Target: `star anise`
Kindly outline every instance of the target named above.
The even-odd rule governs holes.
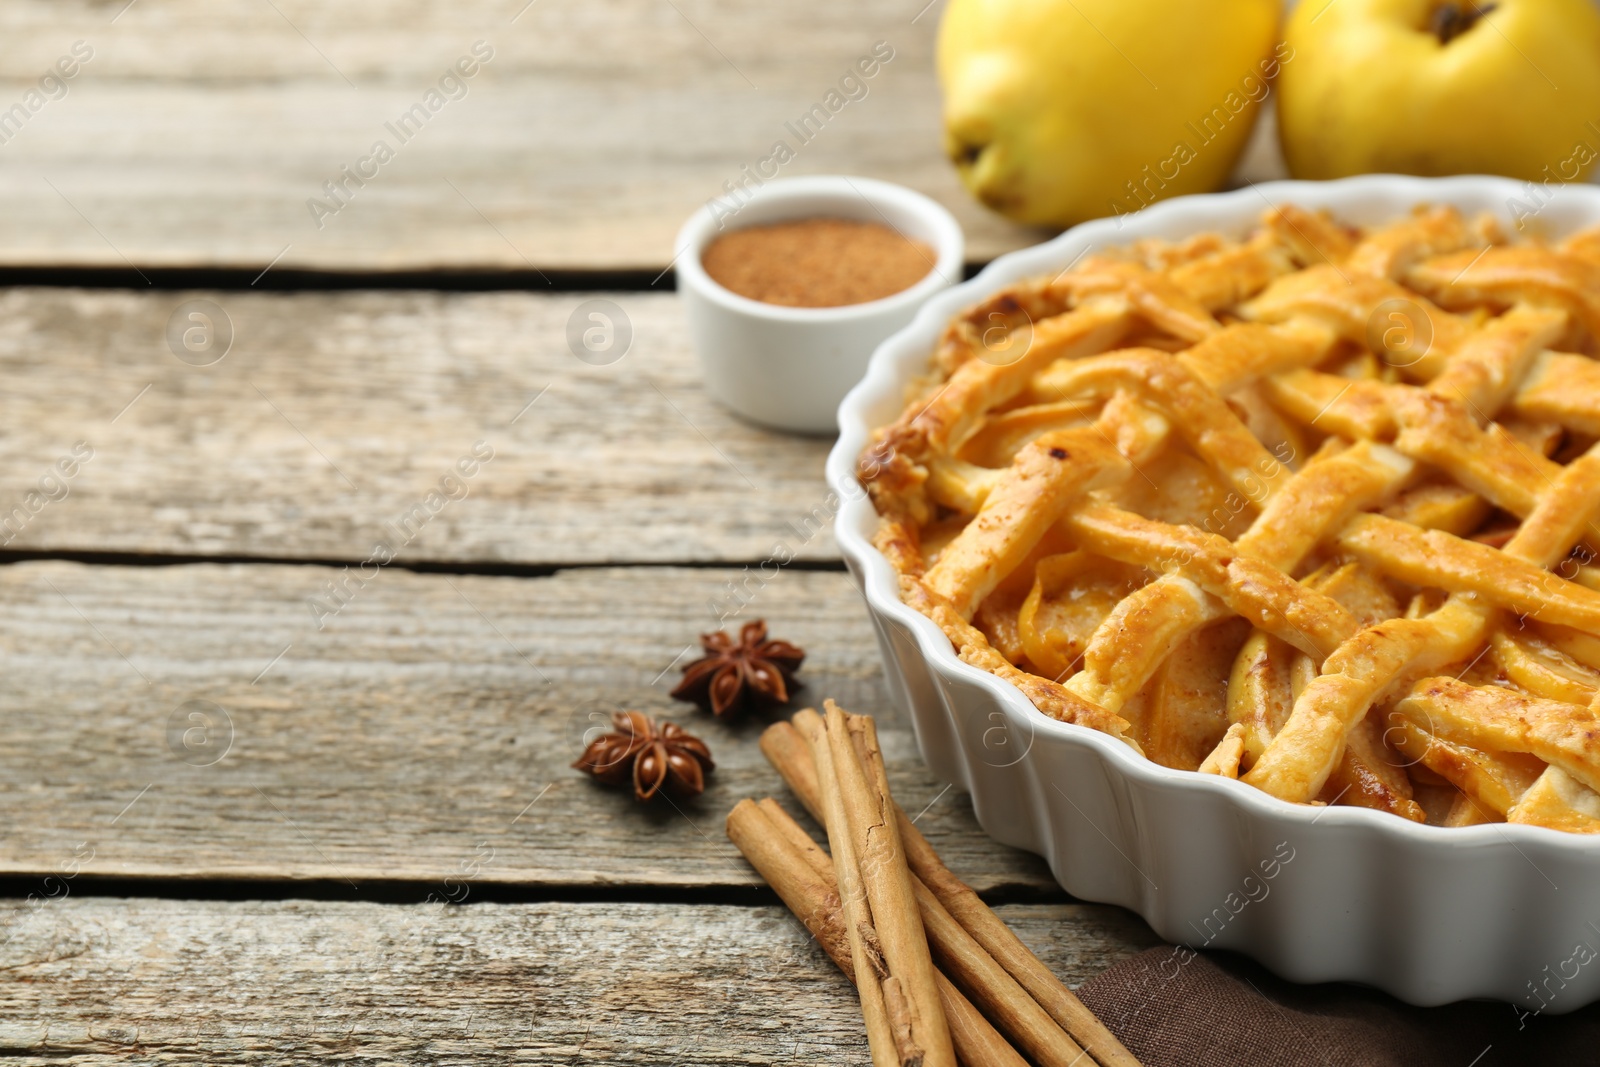
[[[572,767],[590,774],[606,784],[621,785],[631,781],[637,798],[642,801],[651,800],[661,789],[681,798],[693,798],[704,790],[704,775],[715,768],[708,745],[672,722],[659,724],[640,711],[613,712],[614,731],[601,734],[592,741]]]
[[[707,706],[717,717],[731,717],[756,702],[783,704],[789,700],[788,688],[805,657],[804,650],[788,642],[767,639],[766,623],[761,620],[754,620],[742,626],[737,642],[728,634],[720,631],[701,635],[700,642],[706,654],[686,667],[681,681],[671,694],[674,698],[691,701]]]

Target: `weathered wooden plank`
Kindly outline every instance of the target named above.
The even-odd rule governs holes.
[[[10,207],[0,235],[0,264],[291,267],[344,270],[464,268],[652,268],[668,264],[674,232],[688,214],[787,143],[795,157],[768,170],[784,175],[847,172],[898,181],[933,195],[959,214],[978,260],[1038,238],[989,214],[964,194],[943,154],[931,46],[939,12],[917,0],[834,1],[786,9],[754,0],[612,0],[582,4],[521,0],[320,5],[304,0],[221,6],[204,1],[21,0],[4,8],[0,109],[20,101],[78,40],[92,51],[59,98],[45,98],[3,146],[0,192]],[[880,40],[894,56],[806,141],[785,126],[818,105]],[[389,128],[480,41],[493,54],[405,140]],[[381,139],[395,152],[389,162],[365,164],[365,184],[347,183],[348,205],[319,218],[308,206],[342,171],[357,168]]]
[[[822,468],[828,441],[772,433],[743,422],[706,396],[676,301],[670,294],[345,292],[341,293],[180,293],[0,288],[0,525],[6,548],[364,561],[380,539],[393,543],[402,562],[437,560],[537,564],[765,560],[777,550],[802,559],[835,558]],[[593,366],[574,357],[566,339],[567,323],[581,304],[609,299],[632,327],[631,347],[615,362]],[[231,347],[220,361],[202,368],[179,360],[165,338],[169,320],[186,329],[191,300],[212,300],[205,314],[232,329]],[[440,508],[416,531],[418,509],[480,440],[494,451],[456,500],[432,499]],[[39,482],[81,440],[94,450],[57,502],[61,487]],[[412,512],[413,541],[393,531]]]
[[[413,906],[318,902],[211,902],[70,898],[41,905],[0,903],[8,940],[0,976],[0,1044],[9,1063],[122,1062],[131,1054],[145,1061],[210,1064],[284,1062],[392,1063],[865,1064],[868,1058],[854,991],[795,920],[779,907],[616,904]],[[1130,913],[1099,905],[1005,906],[999,912],[1063,979],[1074,985],[1156,940]]]
[[[276,565],[97,566],[36,561],[0,567],[0,650],[8,673],[0,704],[6,735],[0,758],[0,874],[50,875],[71,864],[87,876],[433,882],[471,870],[477,882],[552,885],[745,886],[759,881],[723,836],[722,819],[740,797],[788,794],[757,749],[761,717],[727,725],[667,695],[697,633],[716,624],[708,605],[732,575],[721,569],[582,569],[539,578],[426,575],[383,569],[319,626],[308,602],[343,572],[324,567]],[[905,717],[886,703],[876,646],[857,594],[844,573],[785,571],[759,591],[742,617],[766,616],[775,633],[806,647],[804,702],[830,697],[880,718],[894,789],[953,869],[977,886],[1055,887],[1041,860],[988,841],[976,825],[965,798],[945,791],[922,766]],[[693,802],[647,808],[570,770],[585,734],[619,704],[667,716],[707,739],[719,764],[707,793]]]

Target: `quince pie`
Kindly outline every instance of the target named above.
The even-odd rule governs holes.
[[[962,660],[1012,682],[1047,716],[1105,731],[1165,766],[1236,778],[1290,802],[1354,804],[1451,827],[1501,821],[1600,833],[1600,543],[1600,229],[1553,244],[1509,241],[1492,222],[1438,206],[1366,231],[1287,205],[1238,242],[1213,234],[1095,252],[1058,275],[1019,283],[959,315],[942,335],[930,382],[862,456],[859,473],[881,517],[876,544],[899,572],[903,599],[942,627]]]

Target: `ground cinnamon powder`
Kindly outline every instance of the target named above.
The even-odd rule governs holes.
[[[936,261],[931,247],[880,224],[824,217],[737,230],[717,238],[702,254],[702,264],[709,277],[736,294],[771,304],[800,307],[831,307],[878,300],[910,287],[928,274]]]

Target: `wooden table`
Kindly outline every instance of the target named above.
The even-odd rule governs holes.
[[[781,540],[797,557],[746,609],[807,649],[805,701],[829,696],[880,718],[897,795],[942,853],[1070,984],[1155,941],[1129,912],[1069,901],[1039,860],[988,841],[966,803],[922,768],[903,713],[888,704],[866,616],[818,514],[827,441],[773,435],[738,421],[705,396],[666,268],[677,223],[756,160],[878,40],[896,57],[783,173],[856,172],[920,187],[958,212],[976,261],[1037,239],[970,204],[940,156],[931,52],[938,3],[836,0],[784,8],[742,0],[473,0],[317,5],[301,0],[15,0],[1,17],[0,108],[23,100],[62,56],[92,52],[0,145],[0,369],[3,652],[0,1044],[5,1061],[268,1063],[865,1063],[854,992],[725,840],[721,820],[739,797],[786,794],[755,748],[761,720],[723,725],[667,696],[697,634],[714,626],[724,591]],[[719,767],[698,802],[648,809],[569,770],[586,730],[617,705],[669,715],[709,739]],[[566,347],[568,317],[590,298],[618,304],[635,333],[624,359],[592,367]],[[481,42],[493,55],[402,144],[387,130]],[[395,155],[338,199],[323,190],[385,138]],[[209,301],[218,332],[195,352],[179,343],[193,301]],[[430,494],[473,448],[491,453],[456,500]],[[380,540],[399,546],[389,566],[365,565]]]

